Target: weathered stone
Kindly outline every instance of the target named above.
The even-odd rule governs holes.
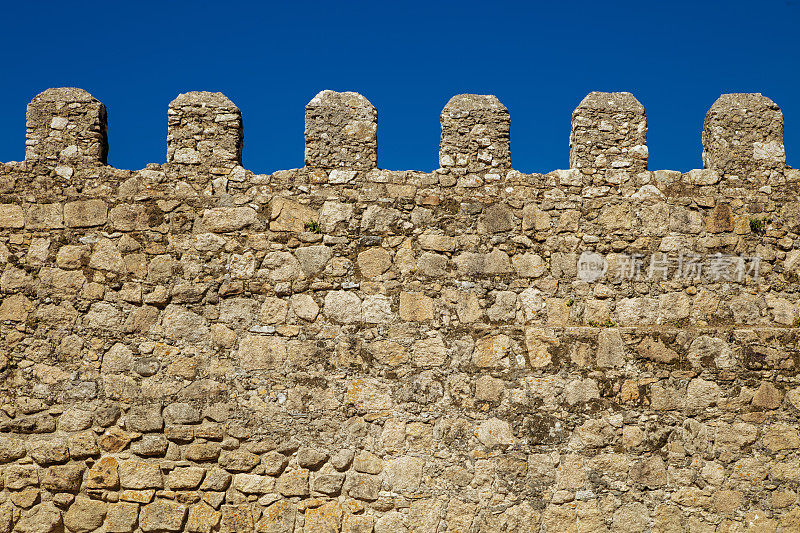
[[[87,480],[87,488],[108,489],[118,488],[119,482],[118,463],[117,459],[111,456],[106,456],[97,461],[88,471]]]
[[[121,487],[125,489],[148,489],[152,488],[157,489],[163,488],[163,480],[160,468],[157,463],[153,463],[135,460],[123,460],[119,464],[118,473]]]
[[[219,461],[219,465],[229,471],[234,472],[247,472],[253,469],[260,461],[259,456],[244,450],[225,450],[220,454]]]
[[[328,502],[317,508],[307,510],[305,514],[305,529],[316,532],[325,533],[336,533],[340,532],[343,512],[341,506],[338,502]]]
[[[188,517],[185,526],[185,531],[193,533],[209,533],[217,528],[222,514],[206,504],[196,504],[189,507]]]
[[[242,367],[248,370],[275,370],[281,368],[285,362],[287,357],[287,350],[285,341],[280,338],[272,336],[252,335],[248,335],[243,337],[240,341],[237,357]]]
[[[298,248],[295,252],[295,256],[299,262],[302,269],[306,276],[315,276],[321,273],[334,255],[330,247],[321,245]]]
[[[162,410],[160,405],[142,405],[131,407],[125,418],[126,424],[126,428],[131,431],[142,432],[152,432],[161,431],[164,425],[164,421],[162,417]]]
[[[19,229],[24,227],[25,223],[22,207],[16,204],[0,204],[0,228],[8,228]]]
[[[434,300],[422,294],[415,292],[401,292],[399,302],[399,312],[401,320],[409,321],[422,322],[433,319],[434,313]]]
[[[107,508],[106,519],[104,526],[107,533],[129,533],[135,530],[138,517],[139,507],[137,503],[123,502],[109,504]]]
[[[374,526],[374,533],[406,533],[409,531],[407,518],[402,514],[396,511],[390,511],[376,520]]]
[[[361,300],[354,292],[338,290],[340,291],[329,291],[325,297],[323,311],[328,318],[336,322],[343,324],[350,324],[362,322],[362,307]]]
[[[167,477],[167,484],[170,489],[175,490],[194,490],[198,488],[205,474],[205,469],[198,467],[178,467],[171,471]]]
[[[182,530],[187,513],[187,506],[167,500],[156,500],[156,501],[142,507],[139,517],[139,526],[143,532],[177,532]]]
[[[47,502],[32,508],[21,513],[19,521],[15,525],[13,529],[14,533],[58,533],[63,531],[63,523],[61,514],[57,508],[51,503]]]
[[[67,202],[63,209],[64,223],[67,227],[85,227],[100,226],[106,224],[108,209],[106,203],[102,200],[98,199]]]
[[[205,319],[199,315],[179,305],[169,304],[161,315],[161,322],[165,336],[175,340],[181,340],[194,343],[203,341],[207,336],[209,332],[209,328]]]
[[[103,524],[107,511],[107,507],[106,503],[97,500],[93,500],[83,496],[78,496],[68,510],[64,515],[63,520],[65,527],[70,531],[77,533],[87,533],[94,530]]]
[[[270,219],[269,230],[276,231],[301,232],[306,231],[306,226],[317,220],[318,216],[316,211],[308,207],[288,199],[280,197],[275,197],[270,204]]]
[[[511,345],[511,339],[506,335],[495,335],[482,338],[477,341],[474,350],[472,360],[476,367],[481,368],[507,368],[509,364],[508,356]]]
[[[57,463],[62,463],[68,461],[70,456],[68,442],[65,438],[50,438],[46,439],[32,439],[28,441],[28,453],[39,465],[47,465]]]
[[[379,276],[387,271],[391,267],[392,263],[390,255],[384,248],[378,247],[374,247],[359,253],[357,261],[362,276],[369,278],[373,278]]]
[[[52,466],[45,470],[40,476],[42,487],[52,492],[78,492],[81,486],[85,469],[84,465],[80,463],[72,463],[72,464]]]
[[[309,493],[309,471],[305,469],[296,470],[284,472],[278,479],[275,487],[277,491],[287,497],[296,496],[307,496]]]
[[[297,461],[299,466],[313,470],[316,470],[323,465],[329,456],[326,452],[306,447],[301,447],[297,453]]]
[[[349,496],[358,500],[370,501],[374,501],[378,498],[381,485],[380,478],[374,475],[351,472],[347,474],[344,490]]]
[[[514,443],[514,436],[508,422],[493,418],[481,423],[477,428],[475,435],[482,444],[488,448],[503,447],[508,447]]]
[[[759,408],[768,409],[778,409],[782,403],[783,397],[782,391],[778,389],[771,383],[764,381],[761,384],[754,395],[752,401],[752,405]]]
[[[256,531],[267,533],[293,533],[295,530],[296,510],[296,506],[288,500],[280,500],[266,507],[262,513],[261,518],[256,526]]]
[[[250,226],[258,225],[258,220],[256,211],[249,207],[218,207],[203,211],[203,224],[208,231],[216,233],[221,233],[237,231]]]
[[[425,463],[423,459],[411,456],[402,456],[397,458],[387,461],[384,467],[385,478],[392,491],[404,493],[414,493],[419,489],[422,478],[423,467]]]

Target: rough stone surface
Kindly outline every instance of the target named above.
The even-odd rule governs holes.
[[[630,94],[592,93],[573,114],[572,169],[526,174],[510,168],[507,110],[493,97],[458,95],[442,114],[441,167],[430,173],[376,169],[375,109],[359,96],[325,92],[307,109],[307,167],[259,176],[241,167],[241,114],[225,96],[190,92],[170,104],[167,162],[132,172],[105,166],[105,115],[101,104],[79,89],[48,90],[30,103],[26,162],[0,165],[0,532],[214,533],[612,531],[797,531],[800,520],[800,380],[800,305],[795,285],[800,281],[800,175],[782,160],[779,110],[762,97],[724,96],[709,115],[704,136],[707,169],[647,172],[644,110]]]
[[[764,182],[775,174],[782,173],[785,165],[785,153],[783,141],[783,116],[781,110],[773,101],[759,93],[736,93],[722,95],[711,107],[705,118],[703,133],[703,163],[705,168],[714,170],[724,177],[734,176],[745,182]]]

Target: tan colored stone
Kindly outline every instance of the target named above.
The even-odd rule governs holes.
[[[130,533],[135,530],[139,509],[139,505],[135,503],[127,502],[110,503],[107,508],[106,519],[104,526],[106,533]]]
[[[177,532],[182,530],[187,513],[187,507],[179,503],[168,500],[156,500],[156,501],[142,507],[139,517],[139,526],[143,532]]]
[[[783,397],[783,392],[777,388],[770,382],[764,381],[761,384],[754,395],[752,401],[752,405],[755,407],[765,409],[778,409],[782,403]]]
[[[369,278],[373,278],[381,275],[391,268],[392,263],[390,254],[383,247],[373,247],[358,254],[357,262],[362,276]]]
[[[289,497],[294,496],[307,496],[309,493],[309,470],[300,468],[296,470],[285,472],[278,478],[275,487],[276,490],[285,496]]]
[[[247,370],[275,370],[281,368],[285,362],[287,357],[286,341],[276,336],[248,335],[241,339],[237,355],[240,365]]]
[[[218,208],[206,209],[203,213],[203,224],[208,231],[215,233],[223,233],[241,230],[246,227],[256,225],[258,222],[257,214],[255,210],[249,207],[216,207]]]
[[[24,295],[19,293],[11,295],[5,297],[0,305],[0,321],[5,321],[24,322],[27,318],[29,313],[33,308],[33,303]]]
[[[84,496],[78,495],[69,509],[64,515],[63,519],[65,527],[70,531],[76,533],[87,533],[94,530],[103,524],[107,511],[107,506],[104,502],[90,499]]]
[[[476,341],[472,359],[474,365],[479,368],[508,368],[510,364],[509,359],[511,344],[511,339],[506,335],[502,334],[485,337]]]
[[[158,463],[134,460],[123,460],[119,465],[118,469],[120,484],[124,489],[158,489],[163,488],[163,479]]]
[[[422,479],[423,470],[425,463],[424,459],[413,456],[405,455],[390,460],[385,463],[384,468],[385,479],[392,491],[396,492],[412,494],[419,490]]]
[[[775,423],[765,429],[762,439],[764,446],[768,449],[773,452],[784,450],[796,449],[800,448],[800,432],[795,425],[791,425],[783,423]]]
[[[211,533],[218,525],[222,514],[208,505],[202,503],[193,505],[189,509],[188,516],[185,527],[185,531],[192,533]]]
[[[19,229],[24,227],[25,223],[22,207],[16,204],[0,204],[0,228],[6,228]]]
[[[485,446],[490,449],[498,447],[506,448],[514,443],[514,435],[508,422],[494,418],[492,418],[482,422],[477,428],[475,434],[479,441]]]
[[[104,201],[99,199],[91,199],[65,203],[63,212],[64,220],[64,224],[68,227],[85,227],[100,226],[105,224],[107,220],[108,207]]]
[[[306,206],[285,198],[279,197],[275,197],[270,204],[270,217],[271,221],[269,227],[273,231],[278,231],[301,232],[306,231],[306,225],[318,220],[318,215],[316,211]]]
[[[422,322],[433,319],[434,315],[434,303],[433,299],[428,297],[421,293],[415,292],[401,292],[399,298],[399,312],[401,320],[408,321]]]
[[[338,502],[333,501],[326,503],[319,507],[312,509],[308,509],[305,514],[305,522],[304,531],[319,533],[339,533],[341,528],[343,510]]]
[[[412,359],[415,365],[423,367],[439,367],[443,365],[447,362],[447,349],[441,337],[437,336],[417,341],[412,345]]]
[[[95,269],[102,270],[118,274],[123,274],[127,272],[127,266],[126,266],[121,253],[112,240],[108,239],[100,239],[95,245],[89,261],[89,267]]]

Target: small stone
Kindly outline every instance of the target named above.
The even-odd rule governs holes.
[[[781,406],[783,399],[783,392],[777,388],[770,382],[764,381],[761,384],[754,395],[752,401],[752,405],[755,407],[765,409],[777,409]]]
[[[108,207],[103,200],[95,199],[65,203],[63,212],[64,222],[67,227],[85,227],[100,226],[105,224],[107,220]]]
[[[434,303],[432,299],[419,292],[400,292],[399,303],[399,311],[401,320],[408,321],[422,322],[433,319],[434,313]]]
[[[110,456],[106,456],[97,461],[88,471],[87,480],[87,488],[106,489],[113,489],[117,488],[119,484],[118,465],[118,460]]]
[[[18,229],[23,228],[25,224],[23,211],[22,207],[16,204],[0,204],[0,228],[7,228]]]
[[[201,412],[197,409],[189,404],[185,403],[170,403],[164,408],[163,413],[164,420],[168,424],[194,424],[199,423],[202,419]]]
[[[72,463],[72,464],[53,466],[46,469],[41,475],[41,483],[42,487],[52,492],[79,492],[83,478],[83,474],[86,468],[82,463]]]
[[[322,451],[305,447],[301,447],[297,453],[297,461],[299,466],[313,470],[315,470],[321,467],[329,457],[327,453]]]
[[[275,484],[274,478],[265,475],[247,474],[240,473],[233,476],[233,488],[234,488],[246,494],[265,494],[273,491]]]
[[[334,474],[321,474],[321,473],[314,476],[312,487],[313,491],[333,496],[339,494],[345,479],[345,475],[340,473]]]
[[[248,472],[261,462],[259,456],[244,450],[224,450],[219,457],[219,465],[223,468],[231,472]]]
[[[202,462],[215,461],[220,456],[221,450],[220,444],[211,442],[204,443],[194,443],[187,446],[185,453],[185,459],[196,462]]]
[[[283,473],[278,479],[276,485],[276,490],[285,496],[289,497],[296,496],[307,496],[309,493],[309,471],[305,469],[299,469]]]
[[[19,519],[14,528],[14,533],[59,533],[63,531],[63,525],[61,513],[52,503],[47,502],[28,510],[22,512]]]
[[[291,303],[292,309],[299,318],[309,321],[314,321],[317,317],[319,313],[319,307],[312,296],[305,294],[300,294],[292,296]]]
[[[475,434],[479,441],[485,446],[490,449],[497,447],[506,447],[511,446],[514,442],[514,436],[509,423],[495,418],[491,418],[481,423],[478,427]]]
[[[422,475],[424,464],[424,460],[420,458],[411,456],[402,456],[397,458],[387,461],[384,467],[385,476],[391,490],[395,492],[406,493],[415,493],[419,488],[422,479]]]
[[[358,500],[369,501],[374,501],[378,499],[381,484],[379,476],[359,473],[349,472],[346,477],[344,489],[349,496]]]
[[[220,468],[216,467],[212,467],[206,474],[200,489],[204,491],[217,491],[219,492],[227,490],[232,478],[231,474]]]
[[[271,451],[264,455],[263,464],[266,475],[276,476],[280,475],[289,463],[289,458],[283,454],[276,451]]]
[[[164,422],[160,405],[143,405],[131,407],[126,417],[126,428],[131,431],[142,432],[157,432],[162,430],[164,426]]]
[[[305,529],[315,532],[324,533],[337,533],[341,531],[342,509],[338,502],[333,501],[324,504],[316,508],[307,510],[305,514]]]
[[[205,474],[205,469],[198,467],[178,467],[171,471],[167,477],[167,483],[169,488],[173,490],[194,490],[198,488]]]
[[[357,262],[362,276],[369,278],[373,278],[381,275],[391,268],[392,263],[390,254],[382,247],[376,247],[363,251],[358,254]]]
[[[163,488],[163,478],[158,464],[135,460],[124,460],[119,465],[119,477],[122,488],[129,489],[159,489]]]
[[[340,471],[344,471],[349,467],[353,460],[355,454],[354,450],[347,448],[343,448],[332,454],[329,462],[336,470]]]
[[[219,207],[217,208],[208,209],[203,212],[203,223],[207,230],[214,233],[221,233],[237,231],[249,226],[258,225],[258,220],[256,211],[249,207]]]

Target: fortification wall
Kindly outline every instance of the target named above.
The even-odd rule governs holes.
[[[648,171],[645,108],[629,93],[591,93],[572,116],[570,170],[524,175],[511,166],[509,112],[494,96],[454,96],[443,110],[440,168],[431,172],[377,170],[377,112],[361,94],[322,91],[306,107],[306,167],[259,176],[241,167],[242,113],[220,93],[187,93],[168,105],[167,163],[131,172],[108,167],[105,106],[80,89],[50,89],[29,104],[26,160],[0,166],[0,464],[0,532],[310,532],[799,531],[800,518],[798,277],[800,273],[800,172],[785,167],[781,112],[761,95],[724,95],[709,109],[702,138],[705,168],[688,172]]]

